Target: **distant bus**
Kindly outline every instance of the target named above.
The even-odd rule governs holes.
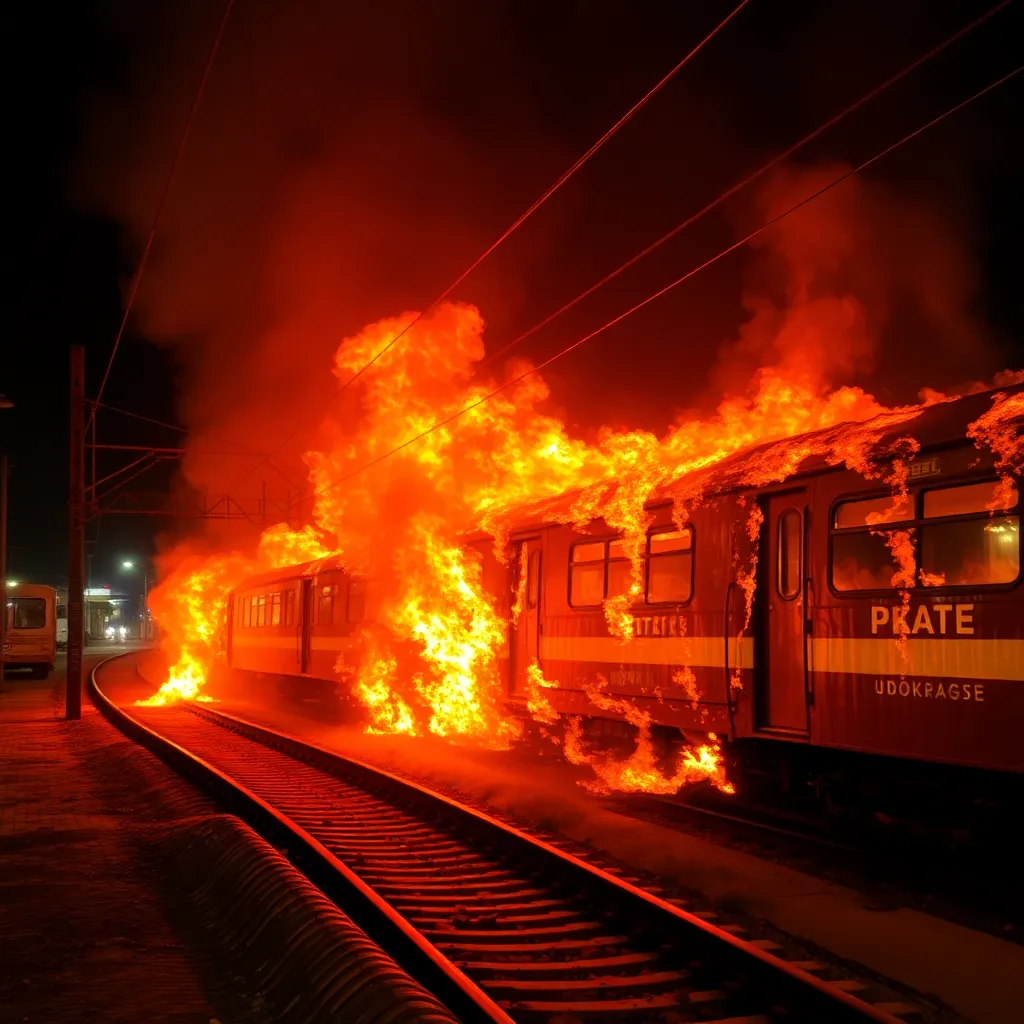
[[[57,639],[57,596],[54,588],[35,584],[20,583],[7,589],[6,629],[4,657],[5,669],[30,668],[36,678],[45,679],[54,668]],[[65,641],[67,628],[65,619]]]

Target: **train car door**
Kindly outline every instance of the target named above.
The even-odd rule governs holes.
[[[541,538],[533,538],[519,543],[515,560],[516,572],[516,596],[521,595],[521,605],[518,616],[513,625],[512,652],[511,695],[520,696],[527,692],[527,671],[530,664],[539,660],[540,651],[539,647],[541,627],[540,618],[541,610],[540,606],[542,562]]]
[[[805,655],[805,612],[806,490],[768,497],[766,509],[767,542],[766,563],[760,576],[762,588],[762,691],[760,705],[760,724],[763,728],[805,732],[808,728],[808,712]]]
[[[310,667],[311,641],[311,631],[315,612],[313,580],[304,577],[301,581],[300,622],[297,636],[300,647],[298,660],[302,674],[308,674]]]

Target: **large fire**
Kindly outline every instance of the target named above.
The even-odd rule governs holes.
[[[630,592],[605,604],[609,632],[626,640],[631,634],[630,600],[642,592],[642,549],[649,521],[644,505],[657,487],[674,497],[677,522],[702,498],[694,473],[754,445],[767,445],[741,482],[754,485],[783,478],[811,454],[868,472],[867,452],[888,429],[919,412],[916,406],[888,410],[858,388],[829,389],[803,368],[762,369],[745,397],[728,399],[711,418],[680,420],[660,438],[649,432],[604,430],[592,444],[570,436],[564,423],[541,410],[549,391],[539,375],[532,374],[485,402],[496,382],[473,379],[484,356],[483,322],[475,307],[447,302],[419,319],[351,389],[360,404],[357,428],[332,419],[323,426],[327,442],[305,455],[315,493],[313,521],[295,529],[283,523],[266,530],[254,556],[185,557],[153,594],[152,609],[163,630],[172,668],[169,679],[150,702],[198,698],[222,646],[226,592],[251,573],[337,554],[352,571],[370,574],[381,587],[375,627],[354,677],[353,693],[366,706],[370,731],[451,737],[503,747],[519,734],[518,724],[503,708],[497,660],[508,635],[504,620],[484,588],[479,565],[462,540],[469,533],[489,532],[503,558],[510,511],[522,504],[578,491],[564,519],[580,525],[600,516],[621,535],[633,569]],[[568,722],[563,748],[570,761],[592,765],[597,790],[672,792],[702,778],[729,792],[717,739],[683,754],[676,766],[661,771],[652,745],[649,714],[593,688],[590,699],[637,726],[636,751],[623,762],[589,753],[577,721]],[[338,347],[334,373],[344,383],[408,324],[410,314],[374,324]],[[546,726],[557,720],[543,690],[553,684],[535,663],[529,670],[529,711]],[[1019,455],[1001,431],[1003,409],[994,406],[990,420],[978,425],[979,437],[996,448],[1007,465]],[[750,616],[756,565],[737,565]],[[753,506],[748,521],[752,541],[758,536],[761,510]],[[407,440],[469,407],[463,414],[414,442]],[[811,440],[792,441],[794,435],[824,430]],[[406,670],[408,649],[416,651],[415,664]],[[861,429],[827,430],[854,421]],[[513,379],[529,367],[512,367]],[[518,593],[513,614],[523,605]]]

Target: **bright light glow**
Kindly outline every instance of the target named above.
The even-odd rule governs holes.
[[[130,560],[126,560],[122,562],[123,568],[131,570],[130,569],[134,568],[134,562]]]
[[[6,586],[9,588],[17,587],[19,584],[19,582],[15,580],[7,580]]]

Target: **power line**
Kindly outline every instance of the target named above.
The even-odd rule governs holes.
[[[226,0],[225,8],[201,79],[170,170],[163,189],[139,264],[133,277],[124,312],[98,392],[95,404],[91,408],[86,430],[92,426],[96,408],[100,401],[137,295],[162,213],[172,184],[181,161],[187,140],[198,109],[234,4],[235,0]]]
[[[426,436],[447,425],[546,367],[651,303],[734,251],[748,243],[787,217],[924,132],[993,90],[1024,70],[1021,65],[931,120],[855,167],[845,172],[709,259],[593,331],[583,336],[529,370],[514,378],[375,459],[317,491],[311,497],[317,497],[379,464]]]
[[[181,433],[189,433],[188,429],[178,425],[159,420],[140,414],[108,405],[97,400],[95,403],[96,407],[118,414]]]
[[[1008,5],[1012,0],[1002,1],[955,33],[833,116],[807,135],[742,179],[607,275],[486,358],[480,365],[488,365],[546,326],[660,247],[806,145],[962,38]]]
[[[428,312],[446,298],[464,280],[508,237],[523,223],[588,161],[599,149],[645,105],[712,39],[751,1],[742,0],[739,4],[686,54],[671,70],[617,121],[525,211],[451,284],[421,312],[417,315],[344,384],[335,397],[339,396],[382,356],[388,351]]]
[[[657,94],[670,82],[672,78],[751,1],[742,1],[709,32],[639,100],[598,139],[551,185],[492,243],[449,285],[364,364],[330,398],[320,411],[320,417],[357,380],[402,338],[415,324],[453,292],[468,276],[587,162],[614,135]],[[301,428],[296,428],[276,451],[281,451]],[[242,482],[260,466],[256,466],[237,483]]]

